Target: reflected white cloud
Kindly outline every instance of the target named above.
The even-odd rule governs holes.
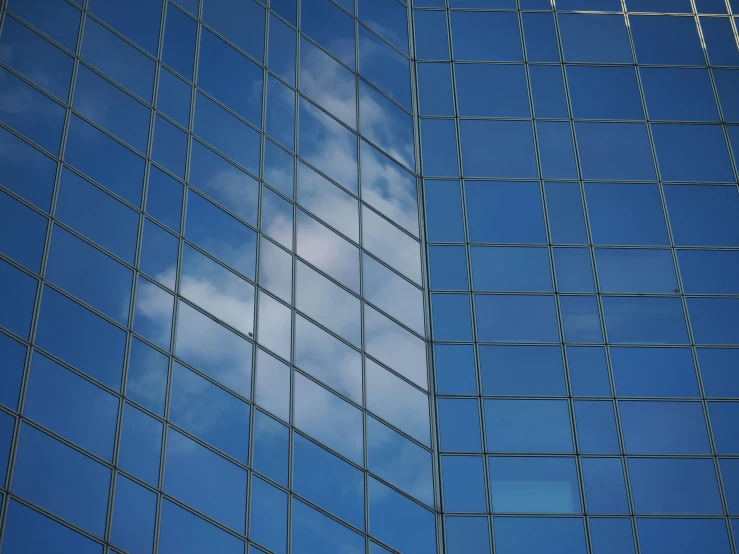
[[[303,163],[299,163],[298,178],[298,203],[312,213],[323,220],[355,242],[359,242],[359,228],[358,201]]]
[[[415,158],[413,138],[413,125],[412,116],[400,108],[364,82],[360,82],[360,133],[379,146],[392,157],[411,169],[415,168]]]
[[[412,238],[405,234],[368,208],[363,205],[362,215],[363,247],[417,283],[421,284],[420,244]]]
[[[274,294],[286,302],[291,302],[292,296],[292,267],[293,259],[292,255],[280,248],[270,241],[262,237],[260,249],[260,271],[259,280],[260,286]]]
[[[259,299],[259,312],[257,334],[257,342],[285,359],[290,360],[291,346],[292,342],[291,317],[292,313],[290,309],[260,290]]]
[[[284,421],[289,422],[291,400],[290,391],[291,370],[289,366],[260,349],[257,354],[255,395],[255,401],[257,405],[267,410]]]

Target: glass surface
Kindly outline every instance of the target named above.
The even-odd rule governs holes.
[[[66,101],[69,95],[73,66],[73,58],[19,22],[14,17],[7,16],[4,20],[3,30],[0,43],[3,47],[3,51],[0,55],[0,60],[50,93],[60,100]],[[20,48],[24,52],[24,56],[14,56],[10,55],[14,50]]]
[[[446,12],[440,11],[424,11],[416,10],[413,12],[414,18],[414,26],[416,33],[415,39],[416,47],[416,54],[419,59],[425,59],[448,60],[450,56],[448,39],[447,22]]]
[[[739,312],[737,310],[739,299],[731,298],[690,298],[688,302],[688,310],[692,324],[695,342],[701,344],[739,344],[738,321]]]
[[[255,414],[253,467],[264,475],[284,486],[288,486],[288,475],[290,440],[290,429],[260,411],[256,410]]]
[[[602,347],[567,346],[566,349],[571,389],[573,396],[612,396],[605,351]]]
[[[176,233],[180,231],[182,216],[182,205],[184,194],[184,188],[181,182],[174,179],[153,165],[150,169],[146,205],[146,213],[156,218]]]
[[[479,358],[482,387],[484,395],[539,396],[566,396],[566,385],[561,351],[560,347],[550,346],[503,346],[479,345]]]
[[[727,182],[734,179],[724,135],[720,126],[714,125],[660,124],[653,124],[652,128],[659,165],[662,178],[667,181],[704,181]],[[685,158],[686,154],[690,156],[689,163]]]
[[[617,395],[631,397],[700,397],[692,355],[689,349],[679,348],[615,348],[610,348],[610,353]]]
[[[566,453],[574,451],[571,434],[569,408],[566,400],[500,400],[485,399],[484,404],[484,413],[486,428],[487,452],[547,452]]]
[[[115,498],[113,508],[114,515],[112,525],[111,539],[112,543],[133,553],[147,554],[151,552],[154,544],[157,502],[157,495],[126,477],[118,474],[116,482]]]
[[[364,297],[368,300],[418,333],[424,335],[423,295],[421,290],[415,287],[387,268],[366,254],[362,258]]]
[[[21,0],[14,0],[8,3],[7,8],[72,52],[76,51],[77,42],[80,19],[80,11],[76,9],[70,4],[45,1],[33,2],[25,2]]]
[[[735,217],[739,210],[739,194],[735,187],[696,185],[669,185],[664,188],[675,244],[681,246],[716,246],[735,247],[739,246],[739,220]]]
[[[294,208],[292,204],[272,191],[272,190],[266,187],[262,189],[262,228],[263,232],[275,239],[283,246],[290,249],[293,249],[293,238]]]
[[[166,499],[162,501],[161,517],[158,544],[158,553],[163,554],[196,554],[206,549],[212,548],[223,554],[244,554],[244,542],[189,511]]]
[[[459,175],[457,148],[456,126],[453,120],[445,119],[422,119],[421,124],[421,148],[423,173],[428,176],[439,176],[450,177]]]
[[[556,244],[585,244],[589,242],[586,226],[580,187],[577,183],[569,183],[547,182],[545,186],[545,191],[551,240]]]
[[[112,79],[128,89],[143,100],[151,102],[155,75],[155,62],[150,58],[91,18],[87,18],[85,22],[84,34],[82,42],[81,55],[83,59]],[[128,16],[131,20],[131,29],[138,31],[143,30],[152,23],[152,18],[146,19],[135,17],[129,11]],[[126,11],[121,8],[111,6],[110,10],[126,16]],[[104,7],[107,3],[102,0],[95,0],[96,4]],[[158,35],[159,24],[154,21],[154,27]],[[156,41],[152,48],[156,49]],[[142,27],[141,21],[146,22]]]
[[[454,115],[453,95],[452,90],[450,65],[439,63],[418,63],[416,67],[419,92],[419,111],[421,115],[433,115],[450,116]],[[435,12],[415,12],[420,13],[437,13]]]
[[[0,317],[0,326],[4,327],[10,331],[27,340],[30,334],[38,281],[14,266],[0,259],[0,281],[5,285],[0,293],[0,302],[5,306]]]
[[[429,246],[428,252],[429,258],[429,269],[431,285],[432,290],[467,290],[469,287],[468,281],[467,260],[467,252],[465,247],[461,246]]]
[[[330,230],[313,218],[298,210],[297,225],[297,254],[344,285],[359,293],[360,275],[360,268],[359,249],[349,242]]]
[[[24,406],[24,415],[100,457],[112,462],[118,414],[118,399],[114,396],[37,352],[33,357]]]
[[[642,68],[640,72],[651,119],[656,119],[684,121],[718,121],[718,115],[708,69],[648,68]],[[680,88],[681,94],[676,94],[676,86]]]
[[[294,167],[295,162],[294,157],[271,141],[265,140],[264,181],[278,191],[292,199],[294,196],[294,176],[295,172]]]
[[[367,208],[362,207],[362,220],[363,246],[369,251],[398,270],[411,279],[417,282],[421,282],[421,268],[418,242],[413,239]]]
[[[186,362],[202,372],[247,398],[249,397],[251,388],[252,360],[253,345],[225,327],[217,323],[180,299],[178,309],[177,331],[175,342],[175,354]]]
[[[305,0],[301,6],[301,30],[329,52],[350,68],[354,70],[355,58],[355,44],[354,21],[352,17],[347,14],[329,0]]]
[[[734,369],[739,361],[739,349],[730,349],[698,348],[697,353],[705,394],[709,397],[739,397],[739,375]]]
[[[144,0],[136,0],[130,4],[131,11],[103,0],[91,0],[87,8],[95,15],[153,55],[156,55],[159,36],[159,30],[161,18],[161,10],[157,3]],[[169,11],[174,11],[171,7]]]
[[[636,554],[631,519],[625,518],[590,518],[589,522],[591,545],[594,554]]]
[[[554,19],[551,14],[527,14],[522,14],[524,38],[526,49],[526,57],[529,62],[560,62],[560,55],[557,34]],[[547,2],[549,5],[544,6],[544,9],[551,9],[551,3]],[[522,2],[521,8],[526,9]],[[538,8],[542,6],[535,6]]]
[[[538,121],[536,125],[542,176],[546,178],[578,178],[578,171],[576,166],[571,127],[569,123],[557,122],[544,122]]]
[[[442,487],[444,498],[444,511],[449,512],[487,512],[487,505],[485,494],[483,460],[482,456],[441,456]]]
[[[284,421],[289,421],[290,415],[290,390],[291,372],[290,367],[264,351],[259,349],[256,368],[255,402],[261,407],[277,416]]]
[[[188,80],[193,81],[193,68],[195,56],[195,49],[197,34],[197,23],[178,9],[168,6],[165,25],[165,32],[161,60]]]
[[[530,117],[526,81],[526,77],[523,65],[460,64],[455,64],[455,78],[459,111],[459,116],[498,117]]]
[[[288,495],[265,481],[255,477],[252,481],[252,492],[251,496],[252,506],[250,518],[250,538],[268,547],[277,554],[285,554],[287,550],[287,521]],[[261,552],[251,547],[251,551],[256,553]]]
[[[265,9],[258,3],[252,0],[241,2],[236,2],[232,0],[203,0],[203,21],[260,62],[264,59]]]
[[[47,286],[42,291],[43,299],[41,305],[36,336],[36,343],[54,355],[115,390],[120,390],[126,337],[127,333]]]
[[[124,408],[122,429],[120,442],[118,463],[121,468],[154,487],[159,485],[160,461],[162,445],[163,424],[132,405],[126,404]]]
[[[165,491],[177,498],[237,532],[245,533],[246,520],[247,473],[248,472],[170,428],[168,434],[164,486]]]
[[[586,554],[587,550],[583,519],[579,518],[508,518],[497,517],[492,520],[495,531],[495,545],[497,554],[534,554],[545,551],[551,554]]]
[[[475,294],[474,298],[476,310],[476,319],[478,339],[482,341],[533,342],[559,342],[559,332],[556,311],[554,296],[499,295],[491,295]]]
[[[617,343],[636,343],[679,344],[688,342],[681,302],[678,298],[636,297],[603,297],[603,307],[609,341]]]
[[[638,454],[707,454],[711,452],[702,403],[696,402],[619,401],[619,409],[626,452]]]
[[[266,131],[284,146],[291,150],[295,150],[295,95],[293,91],[273,76],[268,76],[268,83],[266,125]]]
[[[173,423],[245,464],[249,462],[249,431],[251,408],[248,404],[178,363],[174,363],[169,417]]]
[[[101,252],[61,227],[55,225],[52,230],[51,245],[46,266],[46,278],[123,325],[128,323],[133,273],[130,269]]]
[[[631,16],[629,20],[637,57],[639,64],[701,65],[705,65],[705,60],[694,18]]]
[[[707,459],[651,458],[627,458],[635,513],[660,514],[707,514],[723,512],[713,460]]]
[[[170,117],[182,126],[189,127],[191,102],[191,86],[164,67],[160,67],[160,71],[156,105],[158,110]]]
[[[359,89],[360,129],[363,135],[388,153],[393,158],[410,169],[415,168],[415,159],[413,143],[414,134],[412,117],[363,81],[360,81]]]
[[[518,18],[512,13],[471,12],[453,11],[451,15],[451,25],[453,41],[453,53],[456,60],[515,61],[523,61]]]
[[[637,518],[637,526],[642,554],[657,554],[666,550],[679,554],[688,554],[696,549],[709,549],[717,554],[730,554],[731,549],[724,519],[684,519]]]
[[[644,115],[635,70],[631,67],[605,66],[578,66],[572,65],[567,67],[568,86],[575,118],[592,119],[644,119]],[[644,68],[642,74],[652,69]]]
[[[625,20],[622,15],[564,14],[559,14],[558,18],[565,61],[572,62],[617,63],[632,63],[633,61]]]
[[[651,153],[646,126],[641,123],[599,123],[577,122],[575,128],[580,155],[582,174],[585,179],[624,180],[655,180],[654,162]]]
[[[259,297],[259,326],[257,330],[257,342],[286,359],[290,359],[292,336],[292,331],[291,327],[292,319],[292,314],[290,308],[285,306],[278,301],[261,291]]]
[[[574,458],[512,457],[489,457],[488,462],[493,512],[530,513],[580,513],[580,493],[577,476],[577,468]]]
[[[365,538],[293,497],[292,502],[292,520],[291,527],[293,554],[312,554],[316,552],[330,552],[334,551],[360,554],[365,548]]]
[[[152,160],[158,163],[181,179],[185,177],[185,168],[186,164],[188,139],[187,134],[161,116],[157,115],[156,119],[152,149]]]
[[[65,519],[94,535],[101,538],[104,534],[108,503],[108,494],[112,470],[25,423],[21,428],[12,487],[14,492],[56,515]]]
[[[13,436],[16,422],[15,418],[5,412],[0,412],[0,486],[5,487],[7,471],[10,460],[10,452],[13,440]]]
[[[630,511],[627,498],[623,472],[623,465],[620,458],[582,458],[582,465],[583,477],[585,492],[585,497],[588,513],[593,514],[603,513],[608,514],[626,513]]]
[[[477,395],[477,381],[475,367],[475,354],[473,345],[459,345],[438,344],[434,345],[436,380],[437,394],[454,394]]]
[[[0,365],[3,369],[0,372],[0,404],[8,407],[14,410],[17,408],[23,376],[27,348],[23,344],[11,338],[4,333],[0,333]]]
[[[492,291],[528,291],[545,292],[552,291],[552,284],[548,248],[502,247],[472,247],[470,250],[472,262],[473,286],[475,290]]]
[[[22,197],[46,212],[50,212],[51,200],[56,172],[56,162],[29,144],[2,128],[0,132],[0,142],[3,146],[0,155],[0,180],[6,188]],[[4,192],[0,197],[7,198]],[[0,207],[4,202],[0,200]]]
[[[406,54],[408,53],[408,42],[407,19],[405,7],[392,0],[358,0],[358,17],[370,27]],[[351,0],[342,0],[344,4],[351,3]]]
[[[600,287],[602,292],[652,293],[671,293],[679,289],[675,273],[673,259],[671,251],[667,250],[625,249],[595,249],[595,255]]]
[[[529,122],[516,121],[460,120],[460,130],[464,176],[469,177],[534,178],[538,177],[532,127]]]
[[[490,554],[490,540],[489,523],[487,517],[461,517],[447,516],[444,518],[446,541],[446,551],[450,554]]]
[[[460,186],[459,181],[424,180],[426,207],[427,240],[431,242],[465,242],[465,237]]]
[[[295,31],[272,14],[270,14],[270,22],[268,52],[268,68],[290,84],[295,85],[296,71],[296,35]],[[291,11],[292,19],[286,18],[294,25],[297,5],[297,0],[273,0],[270,7],[274,13],[285,16],[280,10],[283,4],[293,3]]]
[[[553,251],[554,262],[557,279],[557,290],[560,292],[595,292],[595,286],[593,278],[593,271],[590,250],[583,248],[555,248]]]
[[[363,472],[299,435],[295,435],[293,442],[293,488],[299,494],[320,507],[334,514],[358,528],[364,529],[364,476]]]
[[[716,402],[710,402],[708,405],[716,452],[720,454],[735,454],[739,453],[739,442],[734,435],[733,428],[739,414],[739,402],[728,402],[724,403]]]
[[[719,98],[722,113],[724,120],[734,122],[739,121],[739,100],[737,100],[732,92],[736,87],[739,82],[739,72],[734,70],[724,70],[714,69],[712,73]]]
[[[739,459],[724,458],[719,460],[720,471],[724,488],[726,494],[728,509],[728,513],[735,513],[739,512]]]
[[[179,239],[151,221],[146,219],[144,223],[144,229],[139,262],[140,269],[161,284],[173,290],[175,288],[177,273],[177,263],[179,255]]]
[[[562,71],[559,66],[547,66],[529,65],[529,73],[534,112],[536,117],[567,118],[569,113],[565,93]],[[530,14],[523,14],[525,19]],[[531,14],[538,16],[539,14]]]
[[[126,396],[142,405],[158,415],[163,415],[164,413],[169,361],[168,357],[138,339],[132,338],[129,356],[128,377],[126,389]]]
[[[472,341],[472,329],[470,301],[468,294],[433,294],[431,300],[431,307],[433,315],[434,338],[438,340],[457,341]]]
[[[681,272],[681,277],[686,293],[691,294],[739,294],[739,252],[722,250],[678,250],[677,254]]]

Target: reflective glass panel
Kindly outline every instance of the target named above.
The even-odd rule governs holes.
[[[707,454],[711,451],[702,404],[697,402],[618,401],[626,452],[638,454]]]
[[[494,400],[488,399],[483,401],[486,430],[487,451],[496,452],[550,452],[565,453],[573,451],[568,402],[564,400]]]

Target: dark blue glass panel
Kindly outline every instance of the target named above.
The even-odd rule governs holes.
[[[76,51],[81,11],[66,2],[57,2],[45,0],[30,2],[22,0],[14,0],[8,3],[7,8],[72,52]]]
[[[447,554],[490,554],[490,540],[489,523],[487,517],[458,517],[446,516],[445,521],[446,549]]]
[[[195,17],[197,17],[199,13],[200,0],[176,0],[176,3],[180,5],[183,8],[189,13]]]
[[[488,295],[476,294],[475,298],[478,339],[483,341],[560,342],[554,297],[550,296],[502,295]]]
[[[525,121],[504,121],[460,120],[460,129],[462,149],[463,169],[465,176],[470,177],[538,178],[534,148],[533,131],[530,123]]]
[[[591,123],[577,122],[576,128],[583,178],[589,179],[655,180],[654,164],[648,137],[646,125],[638,123]]]
[[[408,54],[408,33],[407,10],[403,5],[393,0],[358,0],[358,17],[371,28],[405,53]],[[342,0],[343,4],[352,3],[352,0]]]
[[[109,77],[128,89],[145,101],[150,102],[152,97],[156,65],[154,61],[89,17],[86,21],[81,53],[83,59],[91,64]],[[141,18],[140,14],[128,11],[128,8],[112,7],[116,11],[128,12],[130,16],[134,18],[134,28],[139,29],[141,21],[145,23],[152,21]],[[97,0],[100,5],[107,4],[104,0]],[[156,28],[158,33],[158,22]]]
[[[201,93],[197,97],[194,127],[194,132],[237,163],[256,175],[259,174],[260,140],[260,134],[255,130]]]
[[[475,368],[475,354],[473,345],[454,345],[434,344],[437,394],[477,394],[477,382]]]
[[[288,514],[288,494],[258,478],[254,477],[252,481],[250,526],[250,538],[255,541],[267,547],[277,554],[285,554],[287,550]]]
[[[414,131],[412,117],[374,89],[360,80],[359,98],[360,104],[360,126],[363,136],[372,141],[396,160],[410,169],[415,168],[415,158],[413,144]]]
[[[165,491],[206,514],[232,529],[243,534],[245,530],[247,482],[247,471],[239,467],[174,430],[170,429],[168,435],[165,477],[164,487]]]
[[[182,212],[182,203],[184,192],[184,188],[181,182],[174,179],[156,167],[151,167],[150,171],[146,207],[146,212],[150,215],[158,219],[172,230],[176,232],[180,231]]]
[[[573,113],[576,118],[591,119],[644,119],[644,113],[634,67],[596,66],[567,66],[568,85],[573,109]]]
[[[546,178],[577,179],[578,175],[572,138],[571,124],[564,122],[544,122],[538,121],[536,126],[542,177]]]
[[[132,152],[113,139],[78,117],[72,116],[67,138],[67,143],[64,158],[67,162],[110,190],[136,206],[141,205],[145,164],[145,160]]]
[[[668,551],[674,554],[690,554],[697,551],[711,552],[713,554],[731,554],[731,549],[724,519],[681,519],[637,518],[637,525],[641,554],[660,554]]]
[[[261,114],[263,71],[257,64],[245,57],[211,32],[203,30],[201,38],[197,84],[218,100],[256,126],[261,127]],[[256,6],[253,0],[239,3],[245,6],[250,3]],[[208,0],[212,2],[226,2],[230,0]],[[204,109],[199,105],[198,110]],[[226,66],[229,70],[224,72]]]
[[[698,65],[705,65],[705,60],[695,20],[688,17],[664,17],[630,16],[629,21],[638,61],[641,64]]]
[[[602,292],[622,292],[643,294],[648,293],[668,293],[679,292],[672,252],[668,250],[597,248],[595,254],[599,278],[599,284]]]
[[[270,0],[270,9],[282,17],[294,26],[297,26],[297,0]],[[270,24],[270,35],[273,30],[272,24]]]
[[[433,294],[432,299],[434,338],[438,340],[468,341],[472,340],[472,330],[469,294]]]
[[[453,41],[453,52],[455,60],[514,61],[523,61],[523,54],[521,46],[520,30],[518,16],[514,13],[474,12],[452,11],[451,16],[451,22]]]
[[[560,55],[557,34],[554,19],[551,14],[522,14],[523,23],[524,37],[526,49],[526,59],[530,62],[560,62]],[[551,4],[546,8],[551,10]]]
[[[715,444],[716,452],[720,454],[739,454],[739,439],[736,435],[736,425],[739,420],[739,402],[711,402],[709,405],[709,412]]]
[[[604,297],[603,305],[609,341],[619,343],[636,343],[679,344],[688,342],[681,302],[678,298],[618,297]]]
[[[537,554],[544,551],[550,554],[587,554],[587,548],[583,522],[582,518],[530,518],[496,517],[493,521],[495,532],[495,545],[497,554]]]
[[[538,182],[502,182],[466,181],[465,186],[469,241],[476,242],[531,243],[546,243],[547,239],[541,202],[540,186]]]
[[[141,271],[148,274],[161,284],[171,289],[175,289],[176,272],[179,249],[179,240],[174,236],[147,218],[145,223],[139,263]],[[147,317],[153,317],[155,313],[150,311]]]
[[[711,450],[702,404],[697,402],[618,401],[625,448],[628,453],[641,454],[709,454]]]
[[[589,521],[591,545],[593,554],[636,554],[631,519],[625,518],[590,518]]]
[[[598,244],[657,245],[669,245],[662,204],[659,188],[655,185],[638,185],[599,183],[587,183],[586,188],[587,202],[594,243]]]
[[[559,66],[543,66],[529,65],[529,71],[531,86],[531,92],[533,100],[533,106],[536,117],[557,118],[565,118],[569,117],[569,113],[565,93],[562,71]]]
[[[426,207],[426,215],[428,239],[431,242],[465,242],[460,185],[458,181],[424,180]]]
[[[695,342],[699,344],[739,344],[739,299],[731,298],[689,298],[688,303],[688,310],[693,330]]]
[[[77,111],[123,140],[145,155],[147,149],[150,119],[150,110],[145,106],[83,64],[79,66],[75,88],[73,106]]]
[[[582,458],[582,465],[583,477],[588,514],[595,514],[602,513],[606,514],[629,513],[629,508],[624,480],[622,462],[620,458]]]
[[[617,395],[631,397],[700,397],[692,355],[690,349],[678,348],[617,348],[610,348],[611,358]]]
[[[664,0],[627,0],[627,10],[634,12],[681,13],[692,14],[693,10],[691,5],[690,0],[675,0],[667,5],[665,5]]]
[[[611,396],[611,389],[604,348],[599,347],[579,347],[567,346],[566,350],[570,377],[570,384],[573,396]]]
[[[326,510],[337,515],[357,528],[364,529],[364,474],[360,471],[319,446],[299,435],[294,435],[294,450],[293,487],[297,493]]]
[[[410,83],[410,68],[408,60],[369,31],[363,26],[359,26],[359,65],[361,74],[376,86],[408,109],[412,110]],[[407,50],[407,36],[405,40]],[[402,17],[405,21],[405,13]]]
[[[174,296],[159,287],[139,274],[137,282],[136,301],[135,299],[133,331],[165,350],[170,350],[171,344],[172,323],[174,302]]]
[[[256,232],[243,224],[197,194],[190,192],[188,196],[186,237],[249,278],[254,278],[256,258]]]
[[[250,406],[246,403],[176,362],[175,363],[171,390],[170,417],[173,423],[245,464],[249,462],[249,438]]]
[[[452,452],[457,451],[478,452],[482,451],[480,431],[480,419],[478,403],[477,399],[452,399],[440,398],[438,402],[439,432],[441,444],[440,451]]]
[[[593,271],[590,250],[585,248],[555,248],[553,252],[554,256],[554,261],[557,279],[557,290],[560,292],[595,292],[595,286],[593,278]]]
[[[295,85],[296,73],[296,42],[297,38],[294,30],[273,15],[270,15],[269,43],[268,48],[269,55],[268,60],[268,66],[270,70],[285,80],[290,84]],[[276,3],[281,0],[274,0],[271,4],[271,8],[273,11],[277,10]],[[296,5],[293,5],[293,20],[295,17]],[[284,1],[296,3],[297,0],[283,0]]]
[[[29,340],[38,283],[36,279],[2,259],[0,259],[0,282],[4,284],[0,290],[0,304],[4,307],[0,314],[0,325],[24,339]]]
[[[595,11],[614,11],[621,12],[622,8],[620,0],[559,0],[556,6],[556,10],[572,10]]]
[[[239,539],[175,504],[165,499],[162,508],[158,546],[158,554],[200,554],[207,551],[216,551],[222,554],[244,554],[244,541]]]
[[[354,21],[350,16],[328,0],[301,0],[301,30],[325,49],[351,68],[355,68],[355,44]]]
[[[8,16],[4,21],[0,43],[4,51],[0,55],[0,60],[52,94],[59,99],[66,102],[68,97],[73,67],[73,58],[26,27],[13,18]],[[12,51],[23,51],[23,56],[9,56]]]
[[[164,409],[166,392],[169,361],[167,357],[138,339],[133,338],[129,355],[129,364],[126,396],[132,399],[158,415],[164,415]]]
[[[21,384],[23,377],[26,353],[26,347],[21,343],[11,338],[4,333],[0,333],[0,367],[3,367],[0,371],[0,403],[14,410],[17,408]]]
[[[157,109],[174,120],[181,125],[185,127],[189,127],[190,118],[191,96],[191,87],[187,83],[165,68],[161,66],[157,96]]]
[[[126,338],[126,333],[121,329],[109,323],[80,305],[48,287],[44,287],[36,338],[38,345],[113,389],[120,390],[122,369]]]
[[[681,272],[681,276],[686,294],[739,294],[739,252],[722,250],[678,250],[678,258]]]
[[[455,121],[448,119],[422,119],[421,124],[421,140],[423,173],[428,176],[445,176],[449,177],[459,175],[456,130]]]
[[[424,554],[436,551],[436,519],[434,513],[425,509],[381,483],[373,478],[369,478],[369,493],[370,533],[399,551],[409,554]]]
[[[102,0],[89,0],[88,9],[95,15],[153,55],[156,55],[159,41],[159,34],[162,8],[160,0],[136,0],[130,1],[123,5]]]
[[[266,132],[278,142],[290,150],[295,151],[295,109],[296,97],[294,91],[288,87],[278,79],[270,75],[268,77],[266,127]]]
[[[118,415],[118,399],[114,396],[42,355],[34,353],[24,407],[24,415],[100,457],[112,462]]]
[[[561,350],[559,346],[501,346],[479,345],[480,366],[483,394],[487,395],[566,396],[567,394]]]
[[[151,157],[154,161],[170,171],[180,178],[184,179],[187,154],[188,137],[186,133],[161,116],[157,115],[155,126]]]
[[[251,0],[242,1],[228,0],[204,0],[203,15],[203,21],[236,45],[260,62],[264,59],[265,10],[260,4]],[[233,73],[229,71],[229,76],[233,78]]]
[[[569,408],[567,400],[504,400],[484,400],[484,409],[485,415],[487,451],[496,452],[549,452],[564,453],[573,452]]]
[[[254,468],[271,479],[284,486],[288,486],[288,469],[289,465],[290,433],[288,428],[272,418],[257,410],[256,412],[253,463]]]
[[[705,393],[707,397],[734,397],[739,398],[739,372],[734,368],[739,367],[739,349],[720,349],[698,348],[697,352]]]
[[[4,91],[4,100],[0,109],[0,121],[32,140],[53,154],[58,155],[61,143],[62,129],[64,125],[65,109],[56,102],[7,70],[0,66],[0,86]]]
[[[125,404],[118,463],[121,468],[154,487],[158,486],[159,480],[161,451],[162,447],[163,424],[130,404]]]
[[[128,323],[133,272],[126,267],[59,226],[53,226],[51,245],[48,257],[46,272],[47,279],[123,325]]]
[[[627,458],[635,513],[660,514],[700,514],[723,513],[721,499],[716,478],[714,463],[712,459],[644,458]]]
[[[467,259],[466,248],[461,246],[429,246],[429,268],[432,290],[468,290]]]
[[[530,112],[525,70],[523,65],[463,64],[455,64],[455,80],[457,88],[457,98],[460,116],[497,117],[530,117]]]
[[[432,63],[418,63],[417,67],[419,98],[419,114],[424,115],[454,115],[454,111],[450,64]]]
[[[719,117],[708,69],[654,68],[641,68],[640,73],[651,120],[704,121],[718,121]]]
[[[576,460],[571,457],[548,458],[540,457],[488,457],[493,512],[530,513],[578,513],[582,511],[578,481]]]
[[[55,551],[61,554],[103,554],[103,545],[97,543],[65,526],[14,500],[10,500],[3,543],[3,554],[24,554],[32,552],[51,552]]]
[[[162,61],[189,80],[193,81],[193,70],[197,30],[197,23],[181,11],[170,5],[167,10],[165,33],[163,45]]]
[[[446,12],[440,11],[414,11],[414,20],[416,51],[417,59],[429,59],[446,60],[450,59],[449,48]]]
[[[111,542],[129,552],[139,554],[151,554],[154,542],[157,502],[157,495],[131,480],[119,474],[116,480],[115,500],[113,510],[114,515],[112,525]]]
[[[543,292],[552,291],[552,283],[548,248],[514,247],[474,247],[470,249],[472,261],[473,284],[474,290],[504,291],[539,291]]]
[[[719,460],[722,482],[726,495],[728,509],[728,513],[736,514],[739,513],[739,459],[733,458],[725,458]]]
[[[292,554],[313,554],[319,552],[343,552],[360,554],[365,548],[365,541],[364,537],[310,507],[297,499],[293,498],[292,503]]]
[[[719,98],[723,117],[725,121],[735,122],[739,121],[739,100],[734,93],[739,85],[739,71],[733,70],[713,70],[712,73]],[[736,147],[734,149],[736,156]]]
[[[739,246],[739,195],[735,186],[687,186],[669,185],[664,188],[675,244],[681,246],[716,246],[735,247]]]
[[[198,141],[193,141],[193,145],[190,166],[190,183],[246,221],[255,225],[257,221],[258,194],[259,184],[255,179],[204,146]]]
[[[545,192],[548,210],[551,239],[556,244],[589,244],[582,202],[580,187],[577,183],[559,183],[551,182],[545,184]]]
[[[13,491],[41,507],[99,537],[104,536],[111,474],[111,470],[25,423],[22,427],[16,459],[16,467],[13,478]]]
[[[623,15],[565,14],[559,14],[558,18],[565,61],[571,62],[626,63],[633,63],[631,47]]]
[[[653,124],[652,128],[662,179],[672,181],[711,181],[726,182],[734,179],[725,139],[721,126],[715,125],[687,125]]]
[[[0,487],[5,488],[6,475],[9,462],[11,446],[12,446],[14,430],[16,421],[14,417],[4,411],[0,411]]]
[[[574,404],[579,452],[584,453],[613,453],[618,454],[621,450],[619,442],[613,405],[611,401],[584,401],[576,400]]]
[[[278,146],[273,141],[265,140],[265,147],[264,173],[263,177],[264,181],[278,191],[292,199],[294,196],[294,190],[295,160],[293,156]]]
[[[487,505],[485,491],[483,461],[482,456],[442,456],[441,462],[442,480],[442,486],[444,498],[444,511],[449,512],[487,512]]]
[[[565,342],[596,343],[603,342],[603,338],[601,326],[599,305],[595,296],[561,296],[560,301],[560,308]]]
[[[696,11],[700,13],[719,14],[724,14],[728,13],[726,3],[724,0],[695,0],[696,7]]]
[[[49,212],[50,210],[57,165],[54,160],[6,130],[0,127],[0,143],[2,147],[0,154],[0,180],[3,186],[27,200],[44,211]]]

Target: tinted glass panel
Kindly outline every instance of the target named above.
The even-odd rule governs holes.
[[[573,451],[568,402],[564,400],[484,400],[487,450],[495,452],[557,452],[564,453]]]

